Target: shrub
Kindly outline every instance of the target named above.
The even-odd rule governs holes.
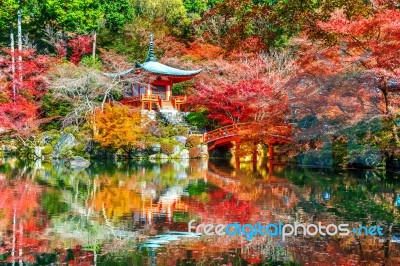
[[[199,158],[201,154],[201,149],[198,147],[193,147],[189,149],[189,154],[190,158]]]
[[[193,135],[187,138],[186,146],[190,148],[195,147],[197,147],[202,142],[201,137],[197,136],[193,136]]]
[[[142,120],[140,111],[131,109],[125,106],[118,106],[106,105],[104,111],[97,109],[93,118],[94,118],[92,122],[96,125],[96,131],[94,132],[94,140],[98,142],[102,146],[106,148],[116,149],[124,149],[128,154],[130,150],[137,149],[143,149],[145,145],[144,138],[145,140],[148,134],[141,126]]]
[[[174,145],[170,143],[164,143],[162,144],[161,145],[161,152],[165,154],[169,155],[173,154],[174,149]]]
[[[188,114],[186,118],[190,125],[191,125],[195,126],[199,128],[204,128],[207,126],[208,122],[208,120],[206,116],[203,112],[192,112]]]
[[[99,59],[97,55],[94,60],[91,54],[89,55],[85,55],[80,62],[80,64],[86,67],[92,68],[96,69],[101,70],[101,66],[102,67],[100,59]]]
[[[85,156],[86,145],[82,143],[79,143],[73,147],[73,150],[75,154],[81,156]]]
[[[53,151],[53,147],[49,145],[50,146],[45,146],[42,150],[42,154],[46,156],[47,155],[51,155]]]
[[[69,102],[65,100],[57,99],[53,98],[50,92],[49,92],[42,97],[42,102],[41,109],[43,113],[44,117],[56,117],[60,116],[63,117],[70,113],[72,110],[72,104]],[[59,130],[61,127],[61,123],[60,119],[55,119],[41,125],[40,127],[43,131],[55,129]]]
[[[187,128],[182,127],[178,126],[166,126],[162,128],[162,132],[161,134],[163,138],[169,138],[180,135],[186,135],[187,133]]]
[[[164,139],[162,139],[160,144],[161,152],[164,154],[170,155],[173,154],[174,150],[174,146],[179,144],[178,143],[178,142],[174,140]]]

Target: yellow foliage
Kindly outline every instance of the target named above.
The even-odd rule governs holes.
[[[132,213],[132,211],[140,211],[145,201],[141,199],[140,193],[135,192],[123,187],[106,187],[101,191],[96,194],[93,201],[94,209],[99,212],[103,212],[109,218],[119,218],[125,215]]]
[[[93,118],[94,126],[94,140],[95,140],[105,147],[110,148],[129,150],[133,148],[144,148],[143,138],[146,133],[145,129],[141,125],[141,115],[139,110],[132,110],[125,106],[118,106],[106,105],[103,111],[99,109],[100,110],[95,111]]]

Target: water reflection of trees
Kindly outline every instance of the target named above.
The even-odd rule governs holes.
[[[255,172],[250,168],[236,169],[212,163],[207,171],[207,163],[197,161],[180,163],[158,164],[139,163],[125,164],[94,163],[90,168],[82,170],[67,169],[61,164],[39,163],[22,163],[13,159],[0,165],[0,181],[3,185],[0,199],[8,198],[17,202],[20,187],[27,187],[37,194],[24,199],[28,208],[24,213],[25,217],[16,220],[31,220],[41,226],[23,224],[25,239],[37,239],[37,249],[25,247],[23,254],[60,254],[55,260],[64,261],[72,258],[90,262],[113,260],[114,256],[127,256],[132,261],[144,263],[159,262],[167,261],[174,264],[193,263],[204,264],[238,262],[243,264],[273,261],[282,261],[315,264],[328,261],[332,264],[361,264],[367,261],[373,263],[399,264],[399,248],[390,240],[396,233],[396,226],[399,222],[399,210],[395,205],[400,189],[400,185],[380,173],[362,173],[361,177],[348,172],[339,174],[329,171],[317,171],[276,166],[272,171],[266,167]],[[161,249],[136,249],[150,236],[161,235],[167,230],[187,230],[186,224],[192,217],[207,222],[275,222],[332,223],[349,222],[355,225],[373,225],[379,222],[387,231],[382,243],[375,237],[349,237],[343,238],[297,237],[283,243],[278,238],[256,239],[251,242],[229,237],[219,238],[203,238],[199,240],[173,241],[163,244]],[[13,233],[18,232],[18,225],[13,231],[13,212],[4,203],[0,207],[0,237],[7,248],[2,248],[0,254],[11,254]],[[34,257],[24,257],[23,261],[34,261]],[[130,249],[129,253],[124,253],[123,249]],[[28,232],[29,225],[35,230]]]
[[[291,185],[291,191],[289,195],[294,195],[295,203],[289,206],[281,205],[273,209],[274,202],[287,201],[288,194],[278,189],[278,184],[270,184],[275,187],[273,191],[267,187],[261,190],[266,192],[265,204],[275,211],[274,218],[280,221],[310,223],[316,224],[320,222],[324,225],[331,223],[349,223],[355,227],[362,225],[370,226],[378,224],[385,228],[385,237],[380,239],[375,237],[356,237],[352,235],[346,238],[320,237],[307,238],[303,237],[291,238],[289,242],[285,244],[287,250],[291,252],[296,261],[313,265],[328,261],[333,264],[342,265],[348,263],[356,265],[365,263],[374,264],[391,264],[396,265],[400,263],[400,254],[398,245],[391,240],[399,233],[396,228],[399,224],[399,210],[396,206],[397,195],[400,191],[400,184],[392,181],[380,173],[368,171],[337,173],[330,171],[321,171],[293,168],[287,168],[271,176],[285,178]],[[263,195],[259,192],[260,184],[272,181],[270,172],[257,180],[258,185],[253,185],[254,199],[256,206],[262,202],[256,200],[258,194]],[[225,177],[233,176],[233,179],[246,175],[246,169],[230,169],[225,166]],[[240,191],[246,190],[246,178],[240,178],[241,185],[236,185],[235,190]],[[247,173],[254,175],[252,169]],[[268,194],[272,198],[268,200]],[[221,175],[221,171],[216,171]]]

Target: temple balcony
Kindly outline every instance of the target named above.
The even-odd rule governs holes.
[[[164,100],[158,95],[148,95],[142,94],[142,95],[121,100],[122,104],[132,107],[138,107],[142,110],[166,111],[185,111],[185,104],[187,103],[187,99],[186,95],[184,96],[171,96],[170,101]]]

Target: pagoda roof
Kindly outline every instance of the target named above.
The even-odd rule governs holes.
[[[160,75],[173,76],[185,76],[183,77],[189,76],[193,76],[199,74],[202,70],[203,69],[193,70],[183,70],[172,67],[169,66],[158,62],[150,61],[142,64],[138,64],[139,68],[151,73]]]
[[[168,66],[157,61],[156,56],[155,58],[154,49],[153,36],[151,33],[150,39],[148,55],[144,63],[137,63],[135,67],[121,72],[115,73],[103,73],[107,76],[113,78],[123,76],[131,73],[137,70],[141,69],[150,73],[163,76],[178,77],[187,79],[191,77],[200,73],[203,69],[191,70],[184,70]]]

